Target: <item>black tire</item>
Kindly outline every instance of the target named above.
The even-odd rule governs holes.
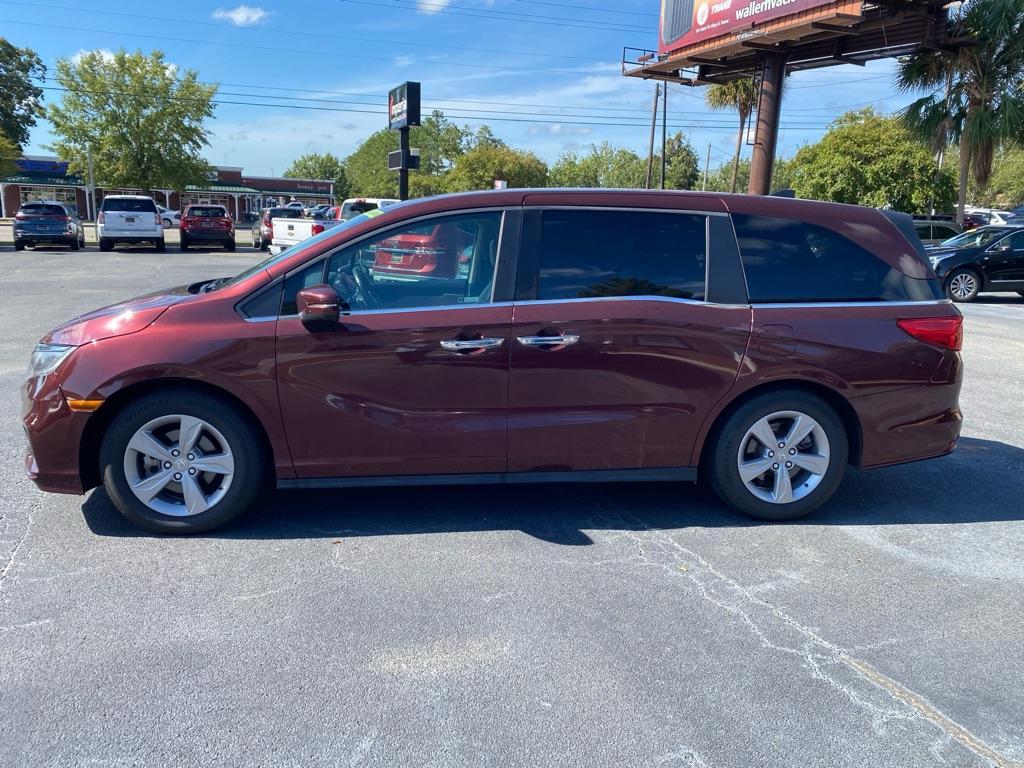
[[[226,251],[233,252],[236,250],[236,244],[233,240],[225,243],[224,247]]]
[[[14,249],[17,251],[23,251],[26,247],[24,241],[15,240],[14,245]]]
[[[184,235],[180,235],[179,249],[184,252],[189,250],[189,246],[188,239]]]
[[[110,240],[105,238],[100,238],[98,244],[98,250],[102,252],[107,252],[111,250],[112,244]]]
[[[69,246],[70,250],[74,251],[78,251],[82,247],[77,235],[70,241]]]
[[[737,510],[760,520],[781,521],[800,518],[816,510],[834,494],[842,479],[848,459],[848,439],[842,421],[828,404],[812,394],[798,390],[780,390],[757,396],[737,408],[714,433],[705,452],[704,470],[712,488],[722,500]],[[758,497],[746,485],[740,476],[739,463],[741,444],[749,429],[762,418],[781,411],[795,411],[811,417],[823,430],[829,446],[829,459],[827,468],[815,487],[802,497],[787,503],[774,503]],[[797,468],[795,491],[799,491],[802,483],[803,471]]]
[[[268,464],[255,429],[245,417],[229,404],[209,395],[187,391],[169,389],[144,395],[128,405],[114,417],[103,438],[100,451],[100,469],[106,491],[121,514],[129,521],[147,530],[160,533],[191,534],[209,531],[224,525],[247,511],[263,491],[269,476],[266,470]],[[148,506],[133,493],[125,473],[124,459],[129,441],[141,427],[154,419],[175,414],[192,416],[206,421],[224,436],[234,457],[234,472],[231,482],[222,498],[206,511],[190,516],[174,516],[160,513]]]
[[[165,240],[162,238],[154,242],[155,250],[158,252],[165,252],[166,249]]]
[[[981,289],[981,279],[978,273],[972,269],[964,267],[960,267],[951,271],[944,282],[944,290],[947,297],[955,302],[962,303],[968,303],[976,299]],[[971,289],[964,293],[958,286],[967,286]]]

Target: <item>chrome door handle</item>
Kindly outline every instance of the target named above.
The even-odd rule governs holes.
[[[446,350],[455,352],[466,351],[490,349],[496,348],[501,346],[504,340],[502,337],[491,337],[493,338],[470,339],[466,340],[460,339],[448,340],[444,340],[440,342],[441,347]]]
[[[577,343],[580,337],[574,334],[564,334],[559,336],[531,336],[517,337],[518,342],[526,346],[565,346]]]

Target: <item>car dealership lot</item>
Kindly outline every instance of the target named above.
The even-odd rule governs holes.
[[[996,294],[966,308],[964,439],[958,452],[944,459],[850,476],[826,510],[794,524],[762,525],[731,513],[707,492],[688,485],[605,485],[352,490],[278,493],[257,514],[211,536],[180,539],[150,537],[120,519],[102,490],[85,497],[42,495],[23,477],[19,387],[32,345],[51,326],[86,309],[168,285],[237,272],[260,257],[257,253],[42,251],[17,252],[0,247],[0,509],[0,764],[256,764],[620,766],[1007,765],[1024,761],[1024,663],[1020,649],[1024,643],[1024,421],[1019,404],[1024,375],[1024,299]]]

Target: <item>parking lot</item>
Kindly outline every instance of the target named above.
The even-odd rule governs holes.
[[[958,451],[943,459],[864,473],[853,471],[825,510],[794,524],[760,524],[735,515],[699,487],[673,484],[369,489],[276,493],[256,513],[223,531],[193,539],[152,537],[123,522],[101,489],[84,497],[43,495],[23,476],[19,389],[32,344],[49,328],[87,309],[169,285],[235,273],[262,257],[248,247],[233,253],[15,251],[0,245],[0,680],[0,765],[699,766],[1008,766],[1024,763],[1024,422],[1020,404],[1024,375],[1024,298],[1000,293],[966,307],[964,436]]]

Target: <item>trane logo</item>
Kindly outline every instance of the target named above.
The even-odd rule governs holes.
[[[777,8],[792,4],[799,0],[755,0],[744,7],[736,10],[736,19],[745,19],[771,11]]]
[[[720,2],[718,2],[712,5],[711,10],[712,14],[716,14],[729,9],[732,4],[732,0],[723,0]]]

